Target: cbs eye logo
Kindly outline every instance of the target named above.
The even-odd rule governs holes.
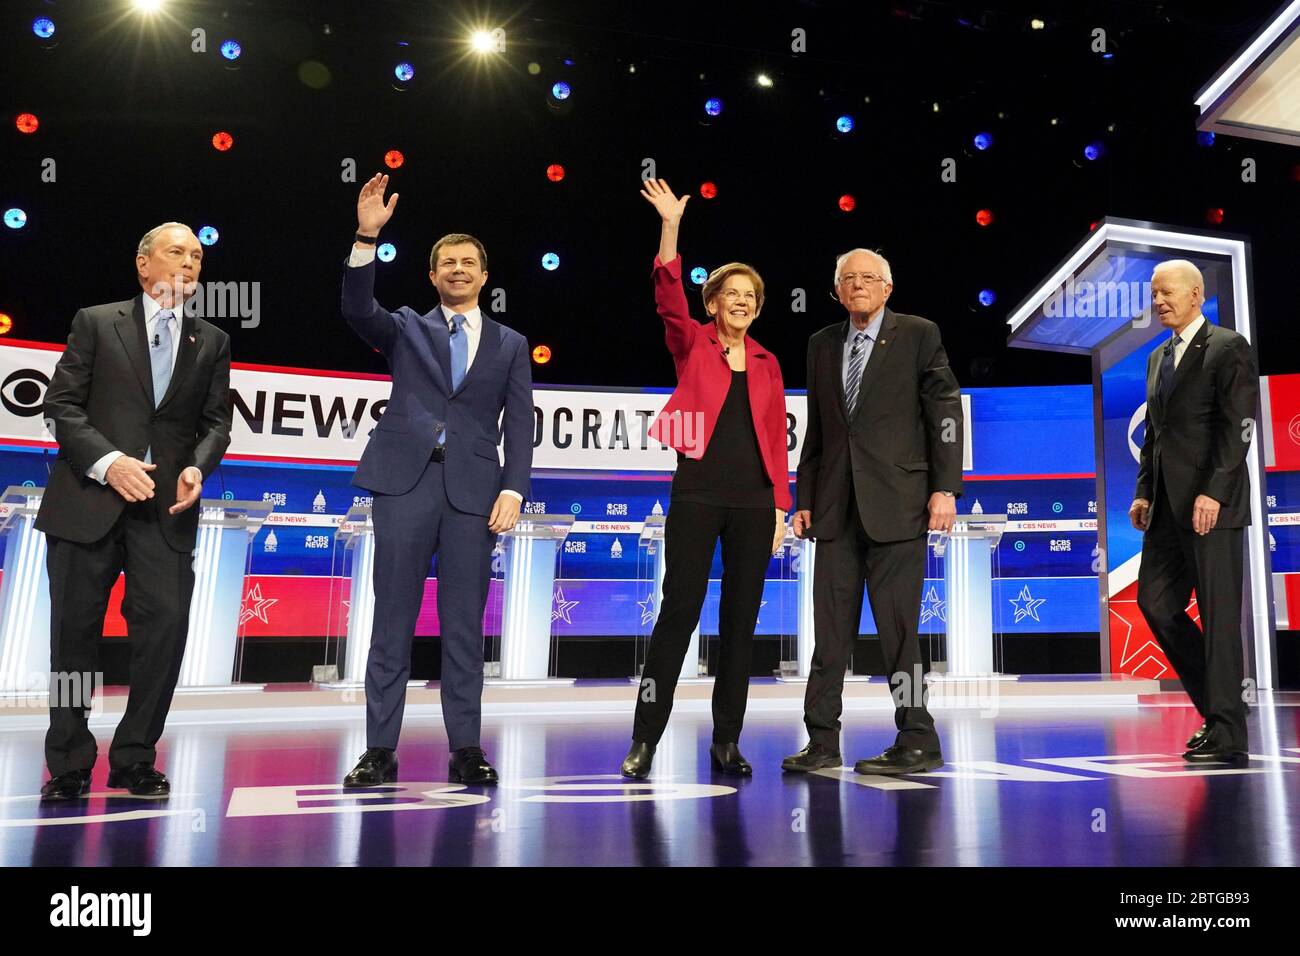
[[[35,417],[41,415],[44,395],[50,381],[46,375],[36,369],[19,369],[8,375],[0,386],[0,402],[7,411],[16,416],[23,417]]]

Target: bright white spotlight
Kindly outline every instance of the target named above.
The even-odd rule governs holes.
[[[163,4],[162,0],[133,0],[133,5],[138,11],[146,13],[153,13],[159,11]]]
[[[1030,21],[1031,30],[1044,30],[1046,25],[1045,21],[1039,18],[1035,18]]]
[[[497,52],[503,52],[504,40],[503,30],[478,30],[473,33],[470,39],[471,48],[476,52],[483,54]]]
[[[769,88],[773,86],[773,81],[766,73],[760,73],[757,77],[756,81],[759,86],[765,88]]]

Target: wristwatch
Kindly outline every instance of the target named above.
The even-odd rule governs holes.
[[[938,490],[937,493],[941,494],[946,496],[955,498],[955,493],[951,491],[947,490]]]
[[[355,241],[364,244],[373,244],[377,243],[378,236],[368,236],[358,232],[355,236]]]

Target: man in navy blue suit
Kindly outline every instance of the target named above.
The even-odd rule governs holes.
[[[362,189],[358,201],[358,233],[344,272],[341,312],[360,337],[385,355],[392,374],[392,395],[359,463],[353,483],[373,493],[375,613],[366,673],[367,750],[344,781],[345,788],[374,786],[397,778],[396,752],[409,676],[412,638],[432,557],[437,553],[437,599],[442,641],[441,705],[448,737],[450,781],[472,784],[496,783],[497,775],[480,746],[483,639],[482,626],[495,536],[514,527],[530,484],[533,408],[528,344],[524,336],[492,320],[479,309],[478,298],[487,278],[485,249],[477,239],[465,234],[446,235],[432,247],[429,276],[441,305],[422,316],[406,306],[390,313],[373,298],[376,243],[399,198],[396,192],[384,203],[388,176],[376,174]],[[498,457],[498,439],[504,435],[504,466]]]

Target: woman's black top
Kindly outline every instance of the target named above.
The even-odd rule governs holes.
[[[705,452],[700,459],[689,458],[678,451],[678,466],[672,483],[671,500],[733,508],[774,508],[774,488],[765,471],[749,402],[746,372],[733,370],[730,386]]]

